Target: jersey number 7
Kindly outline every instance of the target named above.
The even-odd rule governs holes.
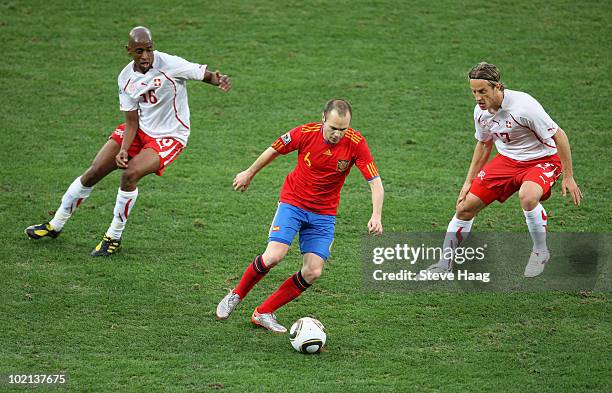
[[[503,143],[507,143],[510,142],[509,133],[505,132],[501,132],[503,133],[494,133],[498,138],[502,140]],[[505,137],[505,141],[503,140]],[[501,137],[503,136],[504,138]]]

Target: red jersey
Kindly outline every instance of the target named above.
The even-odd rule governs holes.
[[[298,149],[298,159],[297,164],[293,171],[288,174],[283,185],[279,201],[293,205],[317,214],[330,215],[336,214],[340,198],[340,191],[354,163],[359,169],[366,180],[370,181],[379,176],[377,169],[364,137],[358,132],[349,127],[344,136],[336,145],[325,142],[321,122],[302,125],[291,130],[277,139],[271,146],[282,155]]]

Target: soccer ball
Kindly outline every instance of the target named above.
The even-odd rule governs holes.
[[[324,326],[316,319],[308,317],[304,317],[297,320],[292,326],[290,330],[290,342],[294,349],[302,353],[315,353],[321,351],[326,341],[326,335]]]

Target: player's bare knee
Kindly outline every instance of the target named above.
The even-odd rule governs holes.
[[[123,171],[121,178],[121,188],[126,191],[130,191],[136,188],[138,181],[141,177],[140,173],[137,171],[129,168]]]
[[[271,268],[277,265],[282,261],[284,257],[283,253],[271,251],[266,251],[262,256],[264,263],[266,267]]]
[[[275,266],[281,262],[287,254],[289,247],[288,245],[283,244],[276,242],[269,242],[267,247],[265,251],[262,255],[263,260],[265,265],[270,268]]]
[[[519,199],[521,207],[524,210],[530,211],[534,209],[538,205],[539,201],[539,197],[538,196],[528,192],[519,192]]]
[[[469,207],[462,203],[457,207],[456,212],[456,217],[461,220],[468,221],[475,217],[476,213],[477,215],[477,210]]]
[[[321,276],[323,269],[323,267],[304,267],[302,270],[302,274],[305,280],[310,284],[311,284],[315,281]]]

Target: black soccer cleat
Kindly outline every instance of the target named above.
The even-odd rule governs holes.
[[[112,255],[119,251],[121,246],[121,239],[112,239],[109,235],[104,235],[102,239],[91,253],[91,257],[107,257]]]
[[[48,221],[47,223],[36,225],[32,225],[25,229],[25,233],[30,239],[37,240],[46,237],[56,238],[60,235],[61,231],[55,231]]]

